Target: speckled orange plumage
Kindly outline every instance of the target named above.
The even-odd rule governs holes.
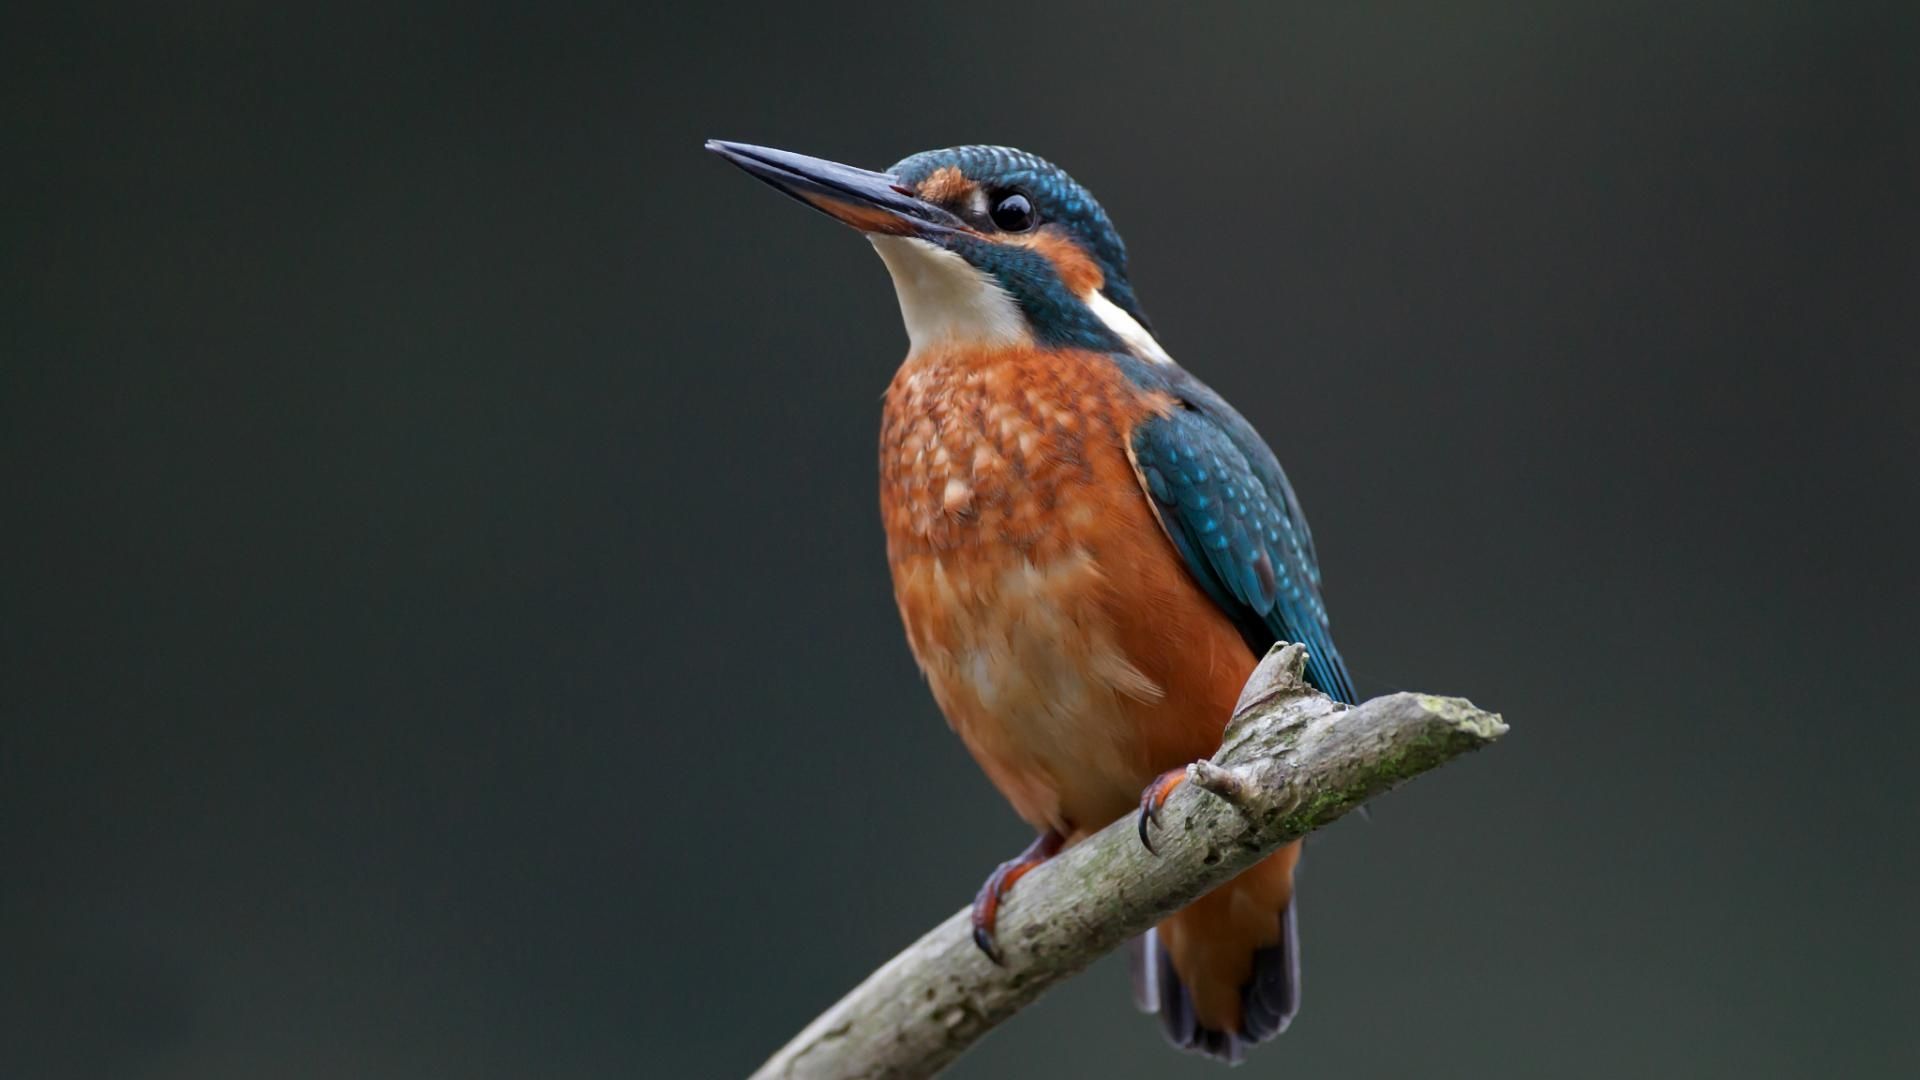
[[[1137,806],[1142,787],[1164,770],[1213,754],[1255,657],[1225,615],[1201,590],[1168,540],[1137,480],[1125,447],[1134,424],[1175,404],[1132,383],[1104,356],[1074,350],[930,348],[909,357],[887,391],[881,443],[881,502],[895,591],[911,647],[941,709],[988,776],[1028,823],[1076,842]],[[1205,1025],[1235,1031],[1254,951],[1278,940],[1277,919],[1291,892],[1297,845],[1278,854],[1161,924],[1162,940]]]

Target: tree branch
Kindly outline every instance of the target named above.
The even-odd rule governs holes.
[[[1349,709],[1333,702],[1304,682],[1305,649],[1296,643],[1276,646],[1251,675],[1215,758],[1189,765],[1188,778],[1161,812],[1160,856],[1143,850],[1130,817],[1115,823],[1023,877],[998,916],[998,933],[1008,967],[995,967],[974,945],[964,908],[881,967],[768,1060],[752,1080],[931,1076],[975,1041],[1059,982],[1286,843],[1329,823],[1366,800],[1463,753],[1485,746],[1508,731],[1501,718],[1460,699],[1399,692]]]

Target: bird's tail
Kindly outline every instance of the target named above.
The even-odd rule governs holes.
[[[1143,1011],[1159,1013],[1166,1036],[1175,1046],[1232,1063],[1240,1062],[1245,1048],[1284,1032],[1300,1003],[1299,941],[1293,896],[1293,875],[1301,847],[1297,840],[1173,915],[1132,943],[1131,963],[1136,1002]]]

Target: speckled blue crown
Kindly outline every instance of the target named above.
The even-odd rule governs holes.
[[[1003,146],[973,145],[920,152],[901,160],[889,170],[904,183],[916,186],[939,168],[951,166],[992,193],[1016,188],[1033,202],[1043,221],[1066,229],[1097,262],[1106,280],[1101,292],[1144,325],[1148,325],[1128,282],[1126,248],[1103,207],[1083,186],[1054,164],[1032,153]]]

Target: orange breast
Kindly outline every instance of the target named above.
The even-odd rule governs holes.
[[[1104,356],[1032,349],[924,350],[902,365],[887,393],[881,448],[882,508],[895,591],[911,647],[945,715],[989,776],[1027,822],[1077,839],[1135,806],[1142,785],[1161,771],[1212,753],[1255,657],[1192,579],[1153,515],[1126,456],[1126,435],[1140,418],[1172,403],[1134,387]]]

